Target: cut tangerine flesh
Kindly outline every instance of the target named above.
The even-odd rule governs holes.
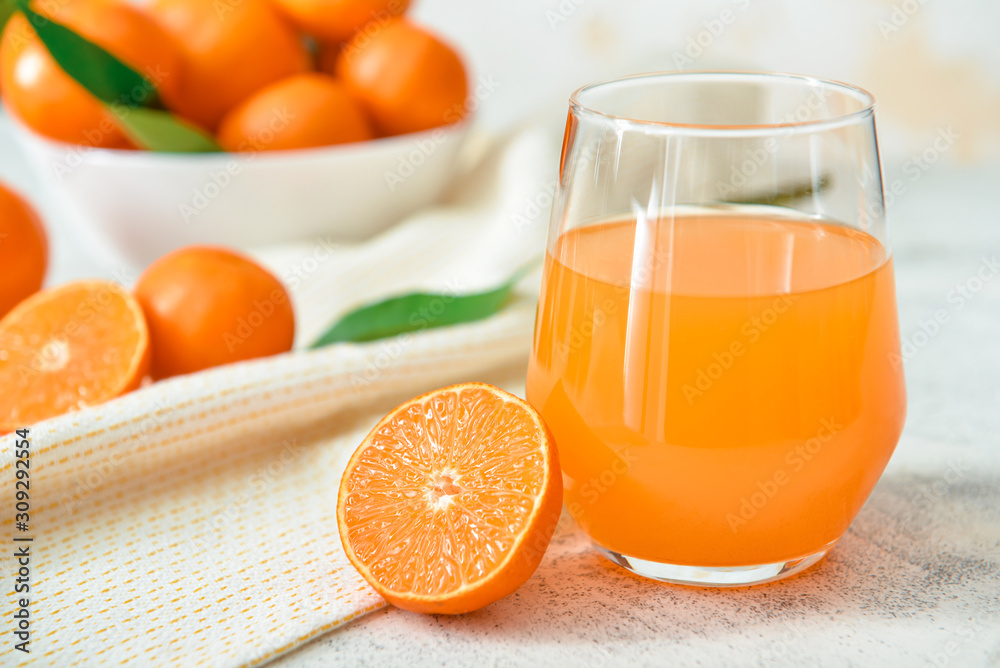
[[[379,422],[352,457],[342,479],[338,502],[338,520],[345,551],[358,570],[389,602],[408,610],[454,614],[475,610],[515,591],[537,568],[560,515],[562,488],[556,448],[541,418],[525,401],[484,383],[467,383],[437,390],[402,404]]]
[[[17,306],[0,323],[0,432],[11,431],[54,416],[100,403],[136,387],[149,370],[149,336],[141,308],[131,295],[115,283],[95,280],[75,282],[37,293]]]

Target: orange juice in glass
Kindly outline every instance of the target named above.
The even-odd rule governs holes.
[[[892,262],[885,227],[871,96],[852,86],[791,75],[680,72],[638,76],[583,88],[571,100],[528,377],[528,400],[542,413],[560,448],[567,508],[602,553],[629,570],[658,580],[706,586],[745,586],[787,577],[817,562],[845,532],[879,478],[899,438],[906,412]]]

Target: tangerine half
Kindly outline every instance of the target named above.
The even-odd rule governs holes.
[[[150,363],[148,330],[140,306],[130,294],[116,283],[102,280],[75,281],[39,292],[21,303],[0,321],[0,433],[12,431],[61,414],[101,403],[137,387],[149,371]]]
[[[459,614],[479,609],[513,592],[530,577],[540,562],[559,519],[562,502],[562,482],[555,443],[538,413],[522,399],[485,383],[463,383],[430,392],[397,406],[373,428],[350,459],[340,484],[337,511],[341,539],[346,555],[361,574],[386,600],[400,608],[425,613]]]

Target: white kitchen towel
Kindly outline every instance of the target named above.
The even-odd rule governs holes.
[[[10,620],[18,598],[30,598],[30,654],[3,649],[0,664],[58,666],[256,666],[385,603],[354,571],[342,552],[335,519],[336,492],[346,459],[377,419],[395,402],[451,382],[473,379],[495,367],[527,361],[537,286],[527,280],[511,305],[487,320],[361,345],[343,344],[309,352],[304,347],[341,313],[372,299],[420,288],[458,294],[497,284],[542,251],[559,145],[542,131],[525,131],[501,142],[483,145],[443,206],[421,213],[370,242],[345,248],[326,238],[257,254],[290,285],[299,325],[296,352],[158,382],[113,401],[30,427],[30,518],[27,532],[16,529],[14,476],[15,434],[0,438],[0,501],[5,578],[17,571],[13,546],[29,546],[31,592],[16,594],[6,586],[4,618]],[[3,643],[12,645],[8,622]],[[34,540],[13,543],[14,535]]]

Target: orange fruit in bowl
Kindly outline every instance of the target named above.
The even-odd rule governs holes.
[[[135,299],[116,283],[100,280],[74,282],[39,292],[22,302],[0,321],[0,433],[12,431],[64,413],[104,402],[137,387],[149,370],[149,337],[142,311]]]
[[[186,75],[172,110],[209,131],[214,131],[227,111],[264,86],[291,75],[309,70],[311,65],[309,53],[296,32],[265,0],[154,0],[148,8],[156,20],[175,37],[181,48]]]
[[[371,35],[359,34],[342,48],[335,65],[335,72],[355,95],[364,102],[381,134],[394,135],[420,131],[455,122],[464,117],[467,91],[467,74],[461,58],[453,48],[427,31],[405,19],[395,19]]]
[[[370,139],[374,136],[370,123],[361,104],[335,78],[319,73],[304,73],[287,78],[263,88],[233,109],[223,118],[218,135],[219,144],[228,151],[281,150],[315,147]]]
[[[132,143],[119,126],[115,114],[65,72],[52,57],[25,16],[18,12],[8,22],[0,42],[0,83],[6,104],[21,121],[40,134],[65,142],[104,148],[132,148]],[[69,28],[102,47],[145,76],[156,86],[164,103],[169,106],[175,101],[183,74],[179,50],[171,37],[142,11],[126,3],[113,0],[74,0],[66,3],[53,3],[57,8],[55,14],[45,10],[50,4],[40,3],[36,11]],[[143,103],[146,91],[140,91],[133,102]]]
[[[134,291],[149,324],[152,353],[152,374],[154,379],[194,372],[224,364],[290,351],[294,337],[294,316],[288,293],[277,278],[249,258],[224,248],[192,246],[165,255],[148,267],[137,280]]]
[[[378,26],[405,12],[410,4],[410,0],[275,0],[278,7],[304,32],[326,41],[335,42],[345,41],[370,24]]]
[[[0,281],[0,318],[6,314],[20,302],[39,290],[42,284],[47,266],[48,247],[45,231],[40,219],[32,207],[17,194],[0,184],[0,265],[3,269],[3,277]]]
[[[363,577],[390,603],[408,610],[427,613],[459,614],[479,609],[513,592],[530,577],[539,564],[559,519],[562,502],[562,480],[555,443],[537,412],[523,400],[485,383],[465,383],[430,392],[397,406],[373,428],[350,459],[339,487],[337,518],[344,551]]]

